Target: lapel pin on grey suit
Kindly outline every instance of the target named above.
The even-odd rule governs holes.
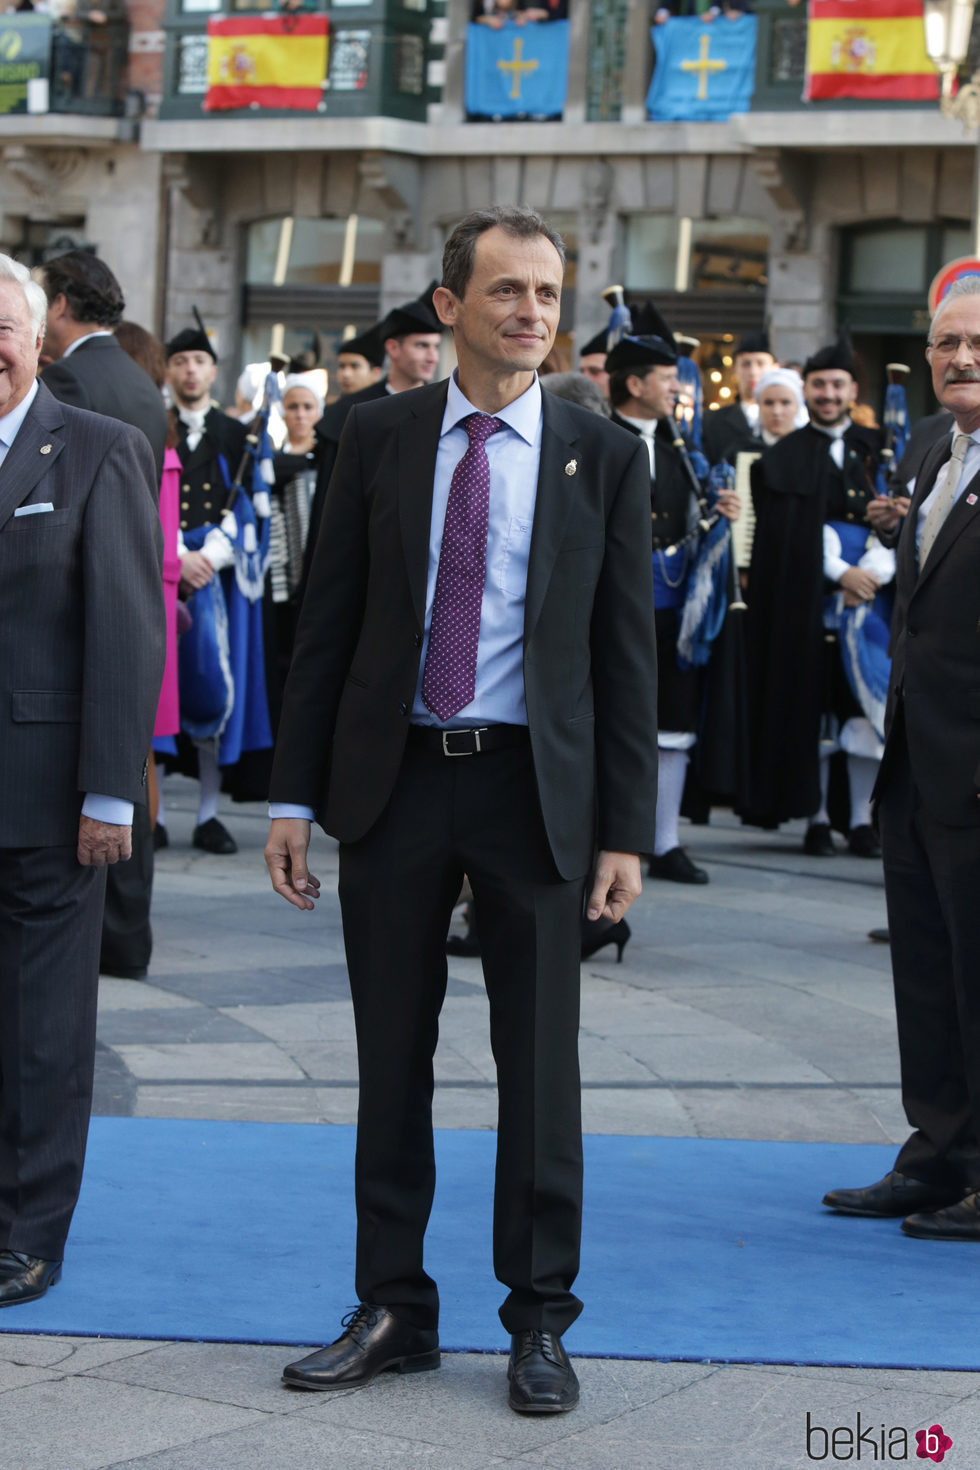
[[[576,460],[572,458],[565,466],[565,474],[568,476],[573,476],[577,471],[578,466]]]
[[[43,455],[49,454],[52,450],[52,446],[49,442],[39,447],[41,448],[39,452]]]

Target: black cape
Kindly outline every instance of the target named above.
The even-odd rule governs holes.
[[[342,396],[327,407],[316,425],[318,471],[316,488],[310,511],[310,519],[303,574],[297,600],[302,601],[322,517],[327,490],[336,461],[341,435],[349,413],[355,405],[388,396],[387,377],[382,377],[378,381],[355,393]]]
[[[734,466],[736,455],[742,450],[757,451],[762,447],[762,441],[754,433],[740,404],[736,403],[705,414],[702,429],[702,440],[704,453],[710,464],[714,465],[724,460]]]
[[[823,573],[823,532],[833,472],[827,435],[808,424],[767,449],[752,467],[752,495],[757,518],[747,593],[749,764],[747,788],[739,801],[744,820],[769,829],[786,820],[810,816],[820,808],[819,741],[825,690],[823,608],[826,585]],[[879,432],[853,425],[844,434],[847,484],[855,490],[862,520],[865,500],[873,494],[880,446]]]

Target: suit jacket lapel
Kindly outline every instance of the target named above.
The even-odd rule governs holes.
[[[524,638],[526,646],[540,615],[572,505],[577,473],[588,473],[590,467],[576,463],[575,473],[566,474],[566,467],[576,458],[570,452],[579,437],[578,426],[561,399],[543,391],[542,396],[543,424],[538,482],[528,568],[525,608]]]
[[[448,390],[447,384],[434,385],[434,390],[419,388],[409,390],[413,415],[398,431],[397,460],[398,512],[413,607],[420,627],[424,626],[430,531],[436,460]]]
[[[62,451],[60,431],[64,423],[64,416],[60,405],[43,384],[39,384],[37,394],[0,469],[0,529],[10,519],[15,508],[24,503],[40,480],[49,470]],[[41,454],[44,445],[50,445],[50,452]]]
[[[906,519],[910,523],[909,535],[901,538],[907,545],[899,546],[906,559],[906,570],[911,571],[914,591],[927,580],[961,531],[969,524],[980,503],[969,504],[968,496],[980,487],[980,473],[975,474],[962,490],[937,535],[925,566],[919,570],[915,543],[917,523],[922,504],[934,488],[939,469],[951,456],[952,440],[945,435],[930,451],[922,467]]]

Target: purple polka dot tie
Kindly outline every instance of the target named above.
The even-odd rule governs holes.
[[[486,565],[489,512],[490,468],[484,441],[506,425],[499,419],[476,412],[462,421],[469,437],[469,446],[453,473],[447,504],[422,686],[422,699],[428,709],[443,723],[473,700],[475,691],[478,646]]]

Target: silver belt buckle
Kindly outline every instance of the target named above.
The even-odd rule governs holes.
[[[480,737],[482,733],[486,733],[486,726],[472,730],[460,731],[447,730],[442,732],[442,745],[444,757],[466,757],[476,753],[481,753],[482,748]],[[463,750],[457,751],[449,749],[448,740],[455,734],[473,735],[476,747],[472,750]]]

